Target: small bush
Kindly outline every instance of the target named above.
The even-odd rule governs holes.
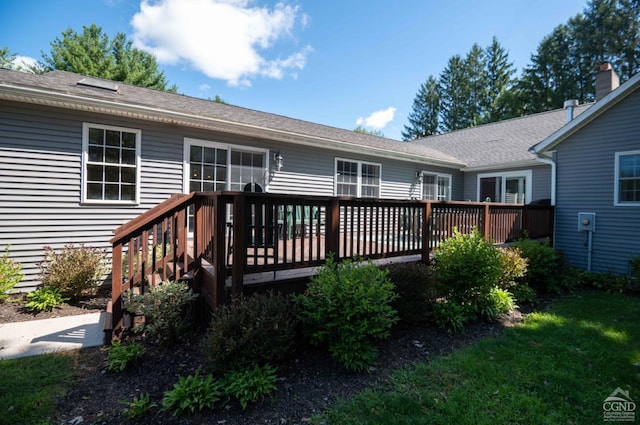
[[[491,289],[483,302],[479,303],[476,309],[476,313],[482,318],[489,321],[495,320],[503,317],[513,309],[517,307],[513,296],[509,291],[496,287]]]
[[[304,331],[310,338],[312,344],[327,344],[334,359],[350,370],[364,370],[373,364],[377,356],[377,351],[373,344],[375,339],[383,339],[389,336],[391,326],[398,321],[397,312],[390,306],[396,297],[393,284],[389,280],[386,272],[381,270],[371,262],[365,264],[360,261],[345,261],[337,264],[330,257],[324,266],[319,269],[317,276],[313,277],[305,294],[297,296],[301,309],[299,315]]]
[[[450,333],[457,333],[462,331],[467,323],[473,316],[469,311],[469,308],[459,303],[455,302],[442,301],[434,304],[433,308],[434,310],[434,320],[437,326],[448,331]]]
[[[107,360],[106,358],[107,369],[111,371],[122,372],[130,365],[138,361],[144,352],[144,348],[141,345],[134,343],[127,345],[123,345],[116,341],[114,341],[112,345],[108,350]]]
[[[200,411],[206,408],[213,409],[218,401],[220,401],[224,395],[223,382],[213,379],[212,375],[200,376],[198,371],[193,375],[185,377],[180,376],[178,383],[174,384],[174,389],[165,392],[162,400],[163,410],[167,411],[172,410],[174,417],[186,411],[193,413],[196,409]]]
[[[631,279],[627,276],[610,273],[600,273],[585,271],[581,271],[579,277],[580,281],[583,285],[590,286],[597,289],[611,293],[625,293],[630,291],[632,283]]]
[[[497,285],[502,275],[502,257],[499,251],[475,229],[469,234],[462,234],[455,229],[454,236],[443,241],[435,252],[434,263],[437,281],[449,300],[453,302],[477,304],[485,299],[491,289]]]
[[[243,409],[246,409],[248,403],[257,401],[258,399],[267,395],[272,391],[276,389],[275,383],[277,379],[275,368],[267,364],[261,367],[257,365],[254,368],[231,372],[225,376],[226,380],[226,394],[238,399]]]
[[[148,393],[143,393],[139,396],[135,396],[131,402],[125,401],[120,402],[126,406],[124,412],[128,419],[134,420],[140,418],[146,414],[152,408],[156,407],[155,403],[151,402],[150,397]]]
[[[277,363],[283,360],[290,352],[293,346],[297,324],[295,306],[291,298],[278,294],[269,293],[267,294],[255,294],[250,297],[238,297],[233,299],[231,303],[224,305],[213,312],[209,328],[202,344],[202,353],[207,370],[216,373],[220,373],[230,370],[240,370],[255,364]]]
[[[406,324],[414,324],[423,322],[429,318],[433,311],[432,306],[438,296],[435,278],[434,274],[431,268],[424,264],[420,263],[398,263],[387,266],[389,280],[395,285],[395,293],[399,296],[392,302],[392,307],[397,310],[400,320]]]
[[[524,278],[525,282],[534,290],[555,293],[559,293],[563,292],[563,283],[561,278],[562,266],[562,256],[555,251],[550,245],[549,241],[540,242],[529,239],[520,239],[512,245],[520,250],[522,257],[527,258],[527,272]]]
[[[534,290],[525,283],[521,283],[510,288],[510,292],[511,292],[515,300],[518,304],[523,305],[523,304],[530,305],[535,305],[538,301],[538,297],[536,291]]]
[[[27,302],[25,305],[26,308],[34,312],[39,312],[50,311],[54,308],[68,301],[68,298],[63,297],[58,288],[44,287],[27,294]]]
[[[4,254],[0,255],[0,302],[6,299],[9,291],[15,287],[22,279],[24,275],[21,272],[22,268],[22,264],[16,262],[9,258],[9,253],[10,245],[6,245]]]
[[[630,267],[631,277],[637,280],[640,280],[640,255],[638,256],[632,256],[630,262]]]
[[[63,296],[77,298],[95,289],[100,280],[107,270],[106,265],[106,256],[105,251],[94,247],[76,246],[68,244],[59,252],[55,252],[51,247],[44,247],[45,257],[43,262],[39,264],[41,271],[41,280],[44,286],[59,289]]]
[[[520,249],[512,247],[507,248],[500,248],[499,251],[502,264],[502,272],[499,281],[499,287],[503,289],[508,289],[522,283],[527,271],[528,260],[522,257],[522,253]]]
[[[142,295],[134,294],[129,290],[125,295],[126,308],[129,312],[145,316],[145,322],[138,331],[144,331],[146,337],[153,341],[168,345],[175,343],[183,332],[189,327],[191,320],[192,303],[197,297],[185,282],[163,282],[162,284],[151,288],[148,292]]]

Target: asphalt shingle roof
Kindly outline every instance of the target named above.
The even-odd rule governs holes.
[[[466,163],[468,168],[497,166],[506,164],[534,160],[536,156],[528,152],[528,149],[548,137],[567,123],[567,111],[559,109],[550,111],[479,126],[414,140],[411,143],[431,148],[451,155]],[[593,104],[584,104],[575,108],[574,118],[589,108]]]
[[[58,70],[39,75],[0,69],[0,91],[2,91],[1,85],[9,85],[27,87],[58,93],[114,102],[123,105],[134,105],[191,115],[195,117],[202,117],[218,119],[323,139],[369,148],[418,156],[456,165],[461,163],[458,159],[440,150],[434,150],[429,147],[356,132],[278,115],[192,97],[115,82],[118,87],[117,91],[77,84],[84,76],[77,74]],[[108,81],[92,78],[99,81]]]

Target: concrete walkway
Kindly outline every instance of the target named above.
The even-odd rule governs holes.
[[[104,322],[106,313],[102,312],[40,320],[0,324],[0,359],[12,359],[81,348],[99,346],[103,344],[104,334]]]

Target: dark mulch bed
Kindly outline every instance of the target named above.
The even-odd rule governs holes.
[[[234,401],[213,411],[206,411],[174,417],[169,413],[160,410],[163,393],[173,388],[179,376],[191,375],[202,366],[199,343],[203,330],[196,332],[171,348],[148,346],[140,363],[122,373],[108,372],[105,367],[106,347],[92,348],[65,353],[74,358],[75,378],[66,395],[58,404],[56,424],[117,424],[128,423],[122,401],[131,401],[134,396],[146,392],[157,406],[141,419],[130,423],[145,424],[222,424],[226,425],[245,424],[304,424],[312,416],[341,399],[347,399],[367,388],[382,384],[392,372],[419,362],[427,362],[433,357],[452,352],[484,338],[500,336],[505,328],[521,321],[523,316],[516,310],[500,322],[489,323],[479,322],[471,325],[461,334],[452,335],[431,325],[412,328],[395,327],[390,338],[379,344],[379,360],[369,373],[350,373],[333,361],[327,352],[300,343],[291,359],[279,367],[277,389],[270,397],[242,409],[238,402]],[[96,296],[65,305],[49,313],[31,314],[22,307],[25,300],[19,297],[12,302],[0,303],[0,323],[49,318],[105,310],[109,293],[105,290]]]

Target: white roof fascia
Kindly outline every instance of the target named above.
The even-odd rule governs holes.
[[[322,146],[346,152],[359,153],[400,160],[409,160],[425,164],[457,169],[464,167],[465,163],[432,158],[417,154],[406,153],[331,139],[249,124],[173,111],[141,105],[125,104],[117,102],[80,96],[0,83],[0,98],[36,104],[105,113],[152,121],[220,131],[265,138],[269,136],[272,140],[311,146]]]
[[[640,82],[640,74],[639,72],[621,86],[611,92],[584,112],[539,143],[530,148],[529,153],[538,154],[551,150],[557,145],[609,109],[635,91]]]

